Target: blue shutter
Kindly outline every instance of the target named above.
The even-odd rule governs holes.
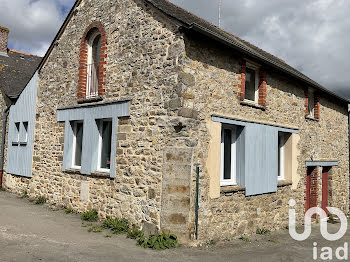
[[[241,126],[236,126],[236,181],[238,185],[243,186],[245,185],[245,131],[245,127]]]
[[[278,129],[275,127],[257,124],[247,124],[245,128],[245,180],[246,194],[247,196],[273,192],[277,191],[278,153]]]

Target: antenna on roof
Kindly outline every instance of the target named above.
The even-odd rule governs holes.
[[[222,0],[219,0],[218,5],[218,24],[220,28],[221,26],[221,10]]]

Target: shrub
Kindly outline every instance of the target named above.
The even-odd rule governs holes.
[[[81,220],[85,221],[94,222],[98,221],[98,219],[99,219],[97,210],[94,209],[94,210],[87,211],[81,214]]]
[[[108,219],[107,219],[103,222],[102,227],[106,229],[110,229],[113,233],[114,234],[118,234],[127,233],[129,230],[129,223],[127,219],[123,218],[122,219],[116,218],[114,219],[110,218]]]
[[[39,196],[35,202],[35,204],[39,205],[42,204],[46,203],[46,198],[43,196]]]
[[[128,238],[135,239],[141,238],[144,234],[143,230],[142,230],[138,227],[135,225],[133,225],[131,229],[128,230],[127,235]]]
[[[145,248],[151,248],[157,250],[167,249],[170,248],[175,248],[179,247],[179,244],[175,235],[171,234],[160,233],[162,234],[152,235],[151,234],[148,238],[144,236],[143,236],[137,241],[137,245],[141,246]]]

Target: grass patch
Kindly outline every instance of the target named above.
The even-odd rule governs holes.
[[[245,242],[251,242],[249,238],[245,236],[241,236],[239,239]]]
[[[206,245],[208,246],[212,246],[216,245],[217,242],[215,240],[211,239],[212,240],[207,241]]]
[[[103,228],[99,226],[94,226],[90,228],[89,227],[88,232],[92,232],[96,233],[104,231],[103,230]]]
[[[171,234],[168,234],[163,233],[155,235],[150,235],[148,238],[144,236],[138,239],[137,244],[138,245],[145,248],[150,248],[156,250],[161,250],[171,248],[176,248],[180,246],[175,235]]]
[[[95,209],[93,210],[87,211],[81,214],[81,220],[85,221],[94,222],[98,221],[99,217],[98,218],[98,213]]]
[[[106,229],[110,229],[111,230],[113,234],[119,234],[128,233],[129,229],[129,223],[127,219],[123,218],[122,219],[116,218],[114,219],[110,218],[103,221],[102,227]]]
[[[40,196],[36,199],[35,204],[40,205],[46,203],[46,198],[44,196]]]
[[[256,231],[256,234],[262,235],[266,235],[270,233],[271,231],[265,228],[260,228],[262,229],[258,228]]]
[[[22,190],[20,197],[23,198],[29,198],[28,191],[26,190]]]
[[[138,226],[134,225],[130,226],[129,221],[124,218],[108,218],[103,221],[101,227],[95,227],[96,232],[102,232],[98,230],[105,229],[109,229],[114,234],[126,234],[128,238],[137,239],[137,245],[146,248],[151,248],[157,250],[180,247],[179,246],[176,235],[170,234],[160,233],[162,234],[151,235],[147,237],[145,236],[143,231]],[[93,227],[89,229],[89,232],[94,232]],[[112,236],[108,234],[104,236],[108,238]]]
[[[110,238],[113,236],[108,234],[107,234],[103,237]]]
[[[67,214],[74,213],[76,212],[72,209],[74,208],[68,207],[70,208],[65,208],[65,213]]]

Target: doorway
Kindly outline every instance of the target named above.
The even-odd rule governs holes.
[[[330,168],[328,167],[322,167],[322,194],[321,207],[326,213],[328,217],[328,211],[326,207],[328,206],[329,196],[329,172]]]

